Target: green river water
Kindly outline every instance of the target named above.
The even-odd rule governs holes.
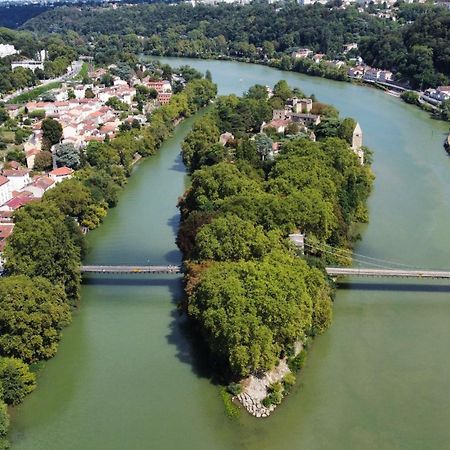
[[[190,333],[184,318],[177,313],[176,305],[182,294],[180,276],[91,278],[83,285],[81,306],[65,333],[57,355],[39,374],[39,388],[12,415],[12,450],[154,450],[377,449],[450,449],[450,287],[440,283],[363,281],[352,280],[337,291],[334,320],[330,330],[315,341],[298,387],[269,419],[258,420],[244,414],[235,422],[226,418],[218,390],[209,379],[202,348]],[[272,85],[281,78],[341,110],[341,115],[356,117],[362,126],[365,144],[374,149],[375,188],[369,202],[371,223],[365,227],[355,252],[420,267],[450,269],[448,228],[450,223],[450,162],[442,146],[448,125],[429,119],[425,113],[377,90],[241,63],[176,59],[165,59],[173,65],[187,63],[203,71],[210,69],[221,94],[240,93],[254,83]],[[102,227],[89,235],[89,263],[178,263],[181,257],[174,242],[178,219],[176,204],[188,181],[180,157],[180,144],[192,124],[192,118],[183,122],[157,155],[139,164],[120,198],[119,206],[111,211]]]

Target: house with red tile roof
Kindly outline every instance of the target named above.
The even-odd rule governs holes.
[[[49,172],[48,176],[56,182],[54,183],[58,183],[71,178],[74,172],[74,170],[65,166],[53,170]]]
[[[30,195],[28,196],[22,195],[24,196],[19,196],[11,198],[11,199],[2,205],[0,206],[0,210],[3,211],[15,211],[25,205],[29,203],[37,200],[36,198]]]
[[[14,224],[10,223],[12,224],[0,224],[0,253],[2,253],[6,244],[6,240],[12,233],[14,226]]]

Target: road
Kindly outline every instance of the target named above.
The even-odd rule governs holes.
[[[60,77],[52,79],[45,80],[39,85],[19,90],[11,94],[4,96],[2,99],[3,102],[8,102],[14,98],[24,93],[29,92],[37,88],[45,86],[52,83],[59,82],[65,82],[76,77],[80,72],[83,65],[83,61],[79,60],[72,63],[70,67],[70,71]]]

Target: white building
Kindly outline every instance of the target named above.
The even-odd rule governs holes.
[[[19,67],[27,68],[33,71],[33,73],[36,69],[40,68],[38,69],[44,70],[44,63],[40,61],[30,60],[25,60],[21,61],[11,62],[11,69],[13,70]]]
[[[12,195],[11,194],[10,183],[9,179],[1,175],[0,176],[0,205],[2,205],[11,199]]]
[[[9,181],[9,187],[11,191],[18,191],[31,182],[29,174],[30,170],[26,169],[18,169],[16,170],[10,169],[6,170],[3,170],[3,174]]]
[[[19,52],[15,49],[14,45],[6,44],[0,44],[0,58],[3,58],[12,55],[16,54]]]
[[[74,172],[73,170],[69,168],[64,166],[53,170],[48,174],[50,178],[54,180],[56,184],[57,183],[58,183],[71,178]]]

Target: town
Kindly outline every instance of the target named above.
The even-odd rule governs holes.
[[[7,239],[12,233],[14,228],[13,213],[25,205],[41,200],[45,193],[61,182],[72,177],[78,167],[79,156],[74,159],[70,155],[82,155],[91,142],[110,142],[122,131],[139,128],[146,125],[153,112],[163,105],[167,105],[173,94],[172,86],[174,81],[180,89],[185,83],[184,77],[175,74],[171,80],[158,79],[158,71],[152,71],[150,75],[145,65],[139,66],[140,79],[135,75],[126,81],[118,76],[110,74],[118,67],[111,64],[108,68],[91,69],[88,74],[88,83],[82,84],[74,80],[63,83],[61,87],[47,91],[41,100],[28,102],[24,104],[6,104],[4,126],[16,128],[15,135],[28,136],[18,145],[14,142],[7,144],[3,152],[5,160],[0,171],[0,258]],[[49,144],[42,126],[48,123],[61,129],[57,141]],[[38,64],[30,61],[20,62],[35,70]],[[14,50],[0,46],[0,51],[6,52]],[[58,157],[61,152],[65,153],[66,159]],[[9,134],[3,130],[3,136]]]

